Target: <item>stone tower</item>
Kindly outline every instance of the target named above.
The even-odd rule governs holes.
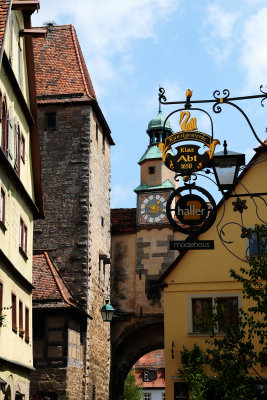
[[[100,310],[110,290],[110,146],[114,145],[108,125],[98,103],[74,27],[70,25],[64,26],[50,26],[46,40],[34,39],[34,53],[36,69],[38,116],[40,135],[42,174],[45,202],[45,220],[35,224],[34,237],[34,248],[36,255],[44,251],[66,285],[72,298],[67,300],[86,312],[88,316],[85,325],[76,317],[75,328],[68,326],[68,318],[60,322],[63,335],[60,344],[51,333],[51,343],[47,331],[60,329],[47,310],[46,319],[42,341],[49,344],[42,354],[35,352],[35,365],[39,374],[43,372],[48,387],[54,386],[54,396],[60,400],[68,395],[74,400],[99,398],[109,400],[110,344],[110,325],[102,321]],[[63,379],[57,375],[56,361],[61,360],[66,371],[65,378],[67,382],[65,394],[58,394],[56,382]],[[74,360],[70,353],[68,336],[73,329],[78,340],[72,346],[78,346],[81,355],[78,360]],[[38,397],[38,393],[44,393],[45,387],[40,387],[41,375],[33,384],[33,394]],[[69,373],[68,368],[71,364],[75,369],[75,373]]]

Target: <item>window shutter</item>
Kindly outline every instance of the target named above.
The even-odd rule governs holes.
[[[13,123],[12,112],[12,108],[9,108],[8,115],[8,159],[9,157],[12,161],[13,155]]]

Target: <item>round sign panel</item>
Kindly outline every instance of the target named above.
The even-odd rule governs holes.
[[[175,190],[170,196],[167,202],[166,209],[166,213],[170,223],[174,226],[176,230],[189,235],[195,235],[199,233],[207,231],[212,226],[215,221],[217,213],[216,203],[212,196],[204,189],[193,184],[191,184]],[[189,193],[183,195],[183,193],[189,191]],[[200,194],[191,193],[196,191]]]
[[[206,220],[208,213],[208,207],[206,202],[199,195],[189,194],[184,196],[180,197],[175,206],[175,216],[181,223],[185,225],[194,226],[198,225],[202,223]]]

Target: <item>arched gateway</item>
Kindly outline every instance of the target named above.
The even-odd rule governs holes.
[[[125,380],[130,369],[139,358],[145,354],[153,350],[162,349],[164,346],[164,341],[163,316],[152,316],[147,318],[132,318],[127,324],[123,324],[122,321],[114,324],[112,331],[117,336],[117,343],[113,343],[112,349],[111,381],[111,395],[112,400],[123,400],[123,392]],[[122,329],[124,331],[119,334],[119,333]]]
[[[184,235],[174,231],[166,216],[166,202],[169,196],[175,189],[174,173],[166,168],[162,160],[161,151],[157,145],[173,132],[170,123],[167,123],[163,132],[163,125],[165,120],[160,109],[158,115],[149,122],[147,132],[149,136],[149,145],[139,162],[141,169],[141,178],[140,185],[134,190],[137,195],[137,207],[130,209],[111,209],[112,225],[112,267],[111,276],[112,304],[117,311],[111,326],[112,355],[111,378],[111,392],[112,400],[122,400],[124,381],[132,365],[143,355],[152,350],[163,348],[163,318],[162,287],[158,282],[158,277],[171,265],[178,253],[169,250],[169,240],[182,240]]]

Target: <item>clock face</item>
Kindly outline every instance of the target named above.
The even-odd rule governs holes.
[[[140,223],[153,223],[166,222],[166,208],[167,198],[160,194],[151,194],[149,195],[143,195],[140,199]]]

